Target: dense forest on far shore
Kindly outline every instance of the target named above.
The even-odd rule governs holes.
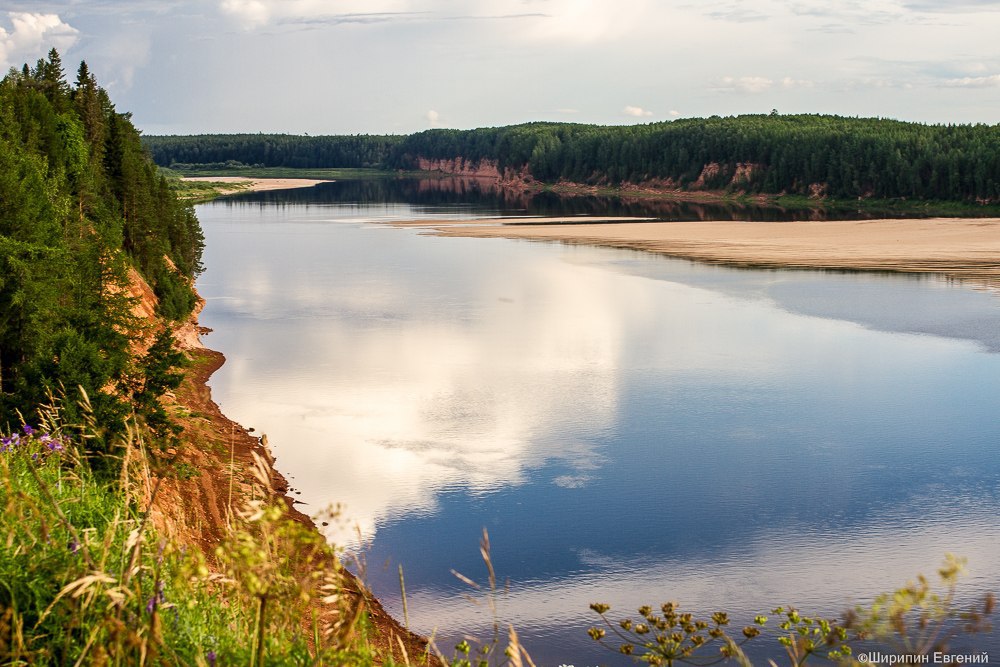
[[[136,351],[147,347],[150,324],[136,317],[134,295],[142,276],[158,297],[158,314],[163,321],[184,319],[196,304],[192,278],[201,270],[202,232],[191,207],[182,204],[145,153],[129,114],[119,112],[83,62],[73,84],[67,83],[59,54],[53,48],[48,58],[9,72],[0,82],[0,402],[1,428],[10,427],[16,411],[31,420],[36,407],[60,396],[69,419],[75,416],[79,386],[86,391],[96,416],[106,428],[115,429],[133,409],[164,424],[156,399],[175,379],[169,369],[175,359],[168,337],[161,335],[145,357],[135,360]]]
[[[144,136],[143,141],[157,165],[182,169],[189,166],[218,168],[233,167],[342,168],[378,168],[386,164],[390,151],[405,138],[393,135],[319,136],[277,134],[219,134],[183,136]]]
[[[434,129],[407,136],[364,136],[218,135],[144,137],[144,142],[159,166],[229,166],[376,167],[387,169],[438,169],[452,172],[490,174],[506,180],[617,186],[637,185],[660,189],[705,190],[767,194],[796,194],[815,197],[941,200],[988,203],[1000,203],[1000,125],[927,125],[885,119],[773,114],[687,119],[633,126],[602,126],[545,122],[469,130]]]

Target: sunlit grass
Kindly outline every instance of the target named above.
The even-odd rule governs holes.
[[[94,664],[117,665],[171,664],[188,665],[356,665],[393,664],[391,656],[381,656],[371,643],[363,599],[346,593],[336,553],[313,529],[287,519],[285,504],[272,498],[251,502],[238,513],[224,542],[208,558],[198,550],[156,534],[147,513],[158,486],[148,467],[144,438],[135,428],[120,445],[122,473],[115,481],[94,475],[81,445],[89,436],[85,429],[64,429],[53,419],[36,427],[25,425],[0,441],[0,662],[6,664],[71,665]],[[313,619],[306,629],[303,619]]]

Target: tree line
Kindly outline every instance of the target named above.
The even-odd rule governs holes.
[[[120,424],[132,408],[146,406],[150,415],[157,412],[155,396],[177,380],[169,369],[177,357],[164,334],[142,359],[133,359],[145,324],[133,314],[134,300],[129,296],[130,272],[139,271],[159,298],[159,313],[166,321],[186,317],[196,302],[192,279],[201,270],[202,232],[191,207],[181,204],[145,152],[129,114],[119,112],[84,62],[80,64],[74,84],[66,81],[60,56],[54,49],[32,67],[13,69],[0,81],[0,415],[9,427],[18,410],[29,420],[35,406],[61,399],[71,418],[77,411],[77,387],[83,387],[99,422],[110,428]]]
[[[689,119],[635,126],[604,127],[587,125],[540,123],[465,131],[433,130],[410,136],[395,149],[389,165],[403,167],[418,165],[420,159],[450,159],[460,155],[467,159],[496,161],[501,170],[526,168],[530,175],[543,182],[567,181],[591,184],[666,182],[681,188],[725,189],[759,193],[825,194],[836,197],[862,197],[1000,201],[1000,125],[927,125],[889,120],[816,115],[771,115]]]
[[[237,168],[246,166],[301,168],[378,168],[385,164],[391,151],[404,137],[396,135],[309,136],[282,134],[213,134],[188,136],[172,135],[143,137],[144,144],[157,164],[166,167]]]
[[[486,160],[505,170],[547,183],[568,182],[595,185],[653,184],[660,187],[852,198],[861,197],[1000,202],[1000,125],[929,125],[874,118],[855,118],[825,115],[784,115],[774,114],[686,119],[632,126],[605,126],[545,122],[468,130],[435,129],[401,137],[293,137],[286,135],[207,135],[192,137],[145,137],[145,141],[158,164],[237,161],[250,164],[322,167],[370,166],[391,169],[418,169],[425,161],[462,159],[473,164]]]

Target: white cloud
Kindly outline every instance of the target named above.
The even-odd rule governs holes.
[[[332,3],[325,0],[221,0],[219,6],[222,12],[234,18],[248,29],[256,28],[275,22],[293,22],[369,23],[383,21],[402,15],[422,14],[427,3],[420,4],[414,0],[342,0],[336,3]]]
[[[521,0],[493,0],[487,3],[458,3],[448,0],[339,0],[335,3],[324,0],[218,0],[217,5],[223,14],[230,16],[249,29],[280,23],[338,24],[349,23],[382,23],[392,21],[427,21],[507,19],[519,19],[516,32],[506,34],[538,42],[566,42],[584,44],[614,40],[635,32],[637,28],[649,25],[649,14],[658,10],[650,0],[622,0],[612,3],[601,0],[546,0],[540,3]]]
[[[221,7],[223,12],[233,16],[248,28],[258,27],[267,23],[272,15],[269,6],[261,0],[223,0]]]
[[[24,12],[7,12],[11,27],[9,31],[0,25],[0,63],[3,67],[16,66],[22,61],[35,59],[46,54],[53,47],[61,51],[68,49],[76,42],[79,31],[63,21],[57,14],[48,14]]]
[[[809,80],[796,79],[785,76],[781,82],[782,86],[787,89],[798,88],[812,88],[815,84],[813,81]]]
[[[587,44],[612,41],[628,36],[635,36],[637,31],[650,24],[650,17],[661,14],[662,10],[649,0],[619,0],[615,2],[603,2],[599,0],[549,0],[540,6],[547,17],[536,22],[531,29],[522,33],[538,40]],[[515,6],[519,4],[507,0],[502,4]]]
[[[114,91],[131,88],[138,70],[148,65],[151,52],[151,38],[144,29],[136,25],[133,30],[103,44],[95,50],[100,56],[112,78],[106,84],[109,89]]]
[[[432,127],[441,127],[443,123],[441,115],[438,111],[434,110],[428,110],[426,114],[426,119]]]
[[[648,117],[653,115],[653,112],[640,107],[632,106],[627,106],[623,108],[623,113],[630,116],[637,117]]]
[[[997,74],[988,76],[966,77],[951,79],[945,81],[945,85],[951,87],[981,88],[994,87],[1000,87],[1000,74]]]
[[[674,118],[681,116],[680,112],[676,110],[669,110],[669,115]]]
[[[951,0],[945,3],[938,0],[911,0],[913,1],[903,3],[906,8],[920,11],[924,11],[932,13],[959,12],[992,11],[1000,10],[1000,2],[997,0]]]
[[[771,89],[774,84],[773,80],[765,77],[755,76],[736,77],[726,76],[719,80],[716,84],[715,88],[720,91],[729,92],[740,92],[754,94],[761,93]]]

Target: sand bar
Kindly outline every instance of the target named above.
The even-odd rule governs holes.
[[[684,258],[743,266],[938,273],[1000,287],[1000,218],[966,219],[935,218],[923,219],[803,222],[615,222],[611,224],[506,224],[510,219],[496,219],[492,225],[480,219],[475,226],[433,228],[435,234],[447,236],[494,237],[556,241],[646,250]]]
[[[183,177],[181,181],[198,182],[225,183],[235,186],[230,190],[221,190],[221,194],[230,194],[238,192],[263,191],[312,187],[318,184],[331,181],[326,180],[295,178],[256,178],[233,176],[205,176],[203,177]]]

